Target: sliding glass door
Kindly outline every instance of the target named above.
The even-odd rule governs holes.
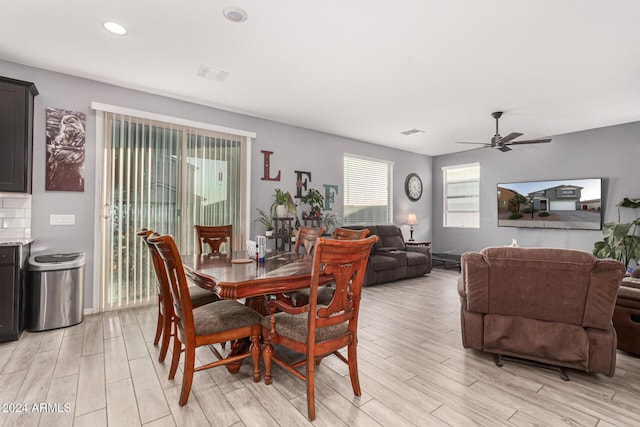
[[[161,234],[172,234],[183,254],[197,252],[194,225],[219,225],[232,224],[238,247],[244,247],[246,209],[245,193],[246,189],[246,137],[108,112],[104,112],[103,161],[103,203],[101,276],[101,311],[151,303],[157,298],[155,274],[148,258],[148,250],[136,233],[145,227]]]

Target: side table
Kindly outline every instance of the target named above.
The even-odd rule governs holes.
[[[420,246],[429,247],[431,242],[429,241],[405,241],[405,245],[408,246]]]

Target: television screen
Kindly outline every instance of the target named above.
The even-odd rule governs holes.
[[[602,226],[601,205],[601,195],[602,179],[598,178],[590,179],[575,179],[521,182],[501,183],[497,184],[498,208],[498,226],[507,227],[542,228],[551,229],[568,229],[601,230]]]

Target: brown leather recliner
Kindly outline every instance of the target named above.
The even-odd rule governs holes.
[[[625,270],[623,264],[617,261],[597,259],[587,252],[567,249],[492,247],[483,249],[480,253],[466,253],[461,256],[462,272],[457,288],[461,298],[461,321],[463,346],[503,356],[509,356],[561,367],[567,367],[610,376],[614,375],[616,360],[616,335],[612,320],[618,289]]]
[[[618,294],[616,305],[613,316],[613,321],[618,337],[618,349],[632,353],[640,354],[640,278],[625,277],[622,281]]]

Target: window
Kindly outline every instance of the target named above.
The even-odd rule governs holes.
[[[443,192],[444,196],[443,219],[443,223],[444,227],[454,227],[479,228],[479,189],[480,167],[478,163],[443,167]]]
[[[363,224],[384,224],[392,222],[392,190],[393,162],[350,155],[344,155],[344,225]]]

